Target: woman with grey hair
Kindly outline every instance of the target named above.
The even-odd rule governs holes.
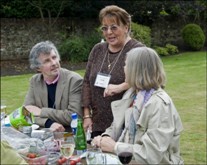
[[[104,151],[117,153],[119,148],[130,148],[136,163],[141,164],[183,164],[183,160],[180,156],[180,148],[179,143],[180,135],[183,129],[182,123],[178,113],[169,95],[164,90],[165,83],[166,79],[162,61],[154,50],[150,48],[135,48],[128,52],[124,67],[126,79],[125,81],[128,83],[131,88],[127,90],[122,99],[123,100],[113,101],[111,105],[114,119],[111,125],[102,135],[95,138],[92,142],[93,145],[97,145]]]
[[[82,78],[80,75],[72,71],[60,67],[60,56],[55,46],[52,42],[48,41],[44,41],[36,44],[31,50],[29,55],[30,67],[39,73],[35,74],[30,81],[30,85],[29,89],[25,98],[24,104],[27,110],[31,111],[35,116],[35,123],[41,127],[50,128],[55,131],[60,131],[71,130],[70,126],[71,120],[71,114],[75,112],[80,116],[82,116],[81,98]]]

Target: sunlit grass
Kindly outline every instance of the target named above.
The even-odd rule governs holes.
[[[166,72],[167,76],[167,82],[165,90],[166,90],[173,100],[180,115],[183,123],[184,129],[182,134],[180,143],[181,147],[181,154],[186,164],[206,164],[206,52],[191,52],[189,53],[185,53],[174,56],[166,57],[162,58]],[[26,74],[28,75],[13,76],[1,77],[1,99],[7,106],[7,111],[10,112],[21,106],[23,102],[29,84],[29,80],[32,74]],[[80,70],[75,72],[77,72],[83,76],[85,74],[85,70]]]
[[[27,91],[29,86],[29,81],[31,77],[34,74],[24,74],[26,75],[10,76],[1,77],[1,102],[2,106],[4,103],[7,107],[8,114],[10,112],[11,112],[22,105]],[[85,70],[79,70],[75,72],[79,73],[82,76],[84,76]]]
[[[162,58],[165,68],[167,75],[168,81],[166,86],[166,90],[173,100],[181,117],[183,123],[184,129],[182,134],[180,143],[181,145],[181,154],[185,161],[185,164],[206,164],[206,52],[194,52],[192,53],[186,53],[171,57]]]

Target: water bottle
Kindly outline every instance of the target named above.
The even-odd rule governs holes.
[[[4,123],[2,125],[6,127],[11,127],[11,125],[10,120],[8,115],[4,120]]]
[[[78,119],[78,123],[77,128],[75,139],[75,147],[77,154],[77,155],[81,155],[82,153],[86,152],[87,146],[85,134],[83,127],[83,123],[82,119]]]
[[[77,113],[72,113],[71,118],[72,116],[71,126],[70,124],[74,137],[76,135],[77,125],[78,121],[78,117]]]

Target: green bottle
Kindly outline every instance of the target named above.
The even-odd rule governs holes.
[[[78,119],[77,130],[76,129],[75,144],[76,146],[75,147],[77,154],[77,155],[81,155],[82,153],[86,152],[87,146],[85,134],[82,123],[82,119]]]

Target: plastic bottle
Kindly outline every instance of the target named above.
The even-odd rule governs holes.
[[[71,114],[72,120],[70,125],[74,136],[76,135],[77,126],[78,122],[78,117],[77,113],[73,113]]]
[[[10,120],[8,115],[4,120],[3,118],[4,122],[3,126],[7,127],[11,127],[11,125]]]
[[[75,139],[75,146],[76,144],[75,148],[78,156],[79,155],[80,155],[86,151],[87,147],[85,134],[82,123],[82,119],[78,119],[78,123],[77,128]]]

